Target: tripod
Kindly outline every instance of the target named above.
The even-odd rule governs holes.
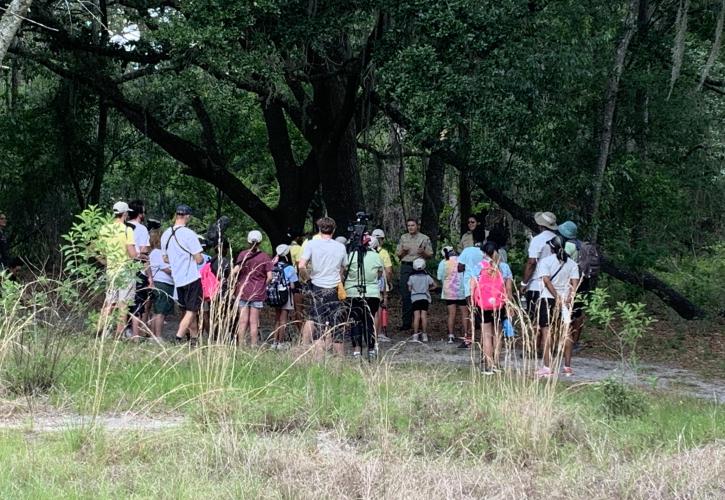
[[[364,259],[368,250],[362,245],[360,245],[350,253],[348,264],[348,270],[350,269],[355,257],[357,266],[356,273],[356,285],[353,287],[358,291],[358,296],[351,298],[351,308],[350,315],[353,322],[351,329],[351,335],[354,350],[358,348],[362,349],[364,343],[367,346],[369,359],[373,359],[376,355],[375,346],[374,317],[379,305],[379,299],[367,296],[367,283]]]

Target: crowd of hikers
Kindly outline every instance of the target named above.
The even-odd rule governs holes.
[[[173,224],[164,230],[157,221],[146,221],[143,201],[115,202],[113,222],[102,229],[99,238],[108,280],[102,318],[107,318],[114,309],[120,312],[115,330],[118,336],[161,339],[166,317],[178,307],[181,313],[174,341],[195,346],[202,336],[280,349],[293,339],[321,351],[330,349],[342,357],[350,344],[352,357],[376,358],[379,343],[391,342],[388,326],[388,296],[393,288],[393,259],[386,249],[384,230],[363,228],[345,236],[336,236],[336,221],[326,216],[316,221],[316,235],[289,235],[289,241],[275,247],[273,256],[262,250],[263,234],[257,230],[248,231],[248,247],[233,256],[225,231],[228,219],[223,218],[202,237],[188,227],[193,211],[187,204],[177,205]],[[500,371],[499,349],[503,339],[513,338],[526,321],[542,363],[536,373],[540,378],[554,374],[552,357],[556,354],[563,356],[563,374],[572,375],[572,348],[578,340],[584,320],[583,299],[595,286],[600,260],[596,246],[578,239],[576,223],[569,221],[559,224],[551,212],[537,212],[534,217],[539,232],[530,238],[522,280],[516,284],[508,261],[506,232],[497,227],[488,232],[477,216],[468,217],[468,228],[457,246],[444,245],[436,268],[431,240],[419,231],[418,221],[410,219],[394,250],[399,263],[399,289],[402,322],[398,330],[407,342],[431,342],[428,314],[433,295],[438,289],[447,311],[447,330],[442,340],[465,350],[480,344],[482,372],[489,375]],[[260,313],[266,306],[274,309],[275,326],[270,334],[260,336]]]

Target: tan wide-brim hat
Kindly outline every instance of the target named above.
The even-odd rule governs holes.
[[[554,214],[550,212],[536,212],[534,216],[535,222],[539,225],[555,231],[558,229],[556,218]]]

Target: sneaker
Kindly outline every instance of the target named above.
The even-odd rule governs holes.
[[[420,342],[419,338],[420,336],[420,334],[418,333],[416,333],[411,336],[411,342]]]
[[[361,352],[353,352],[352,355],[353,359],[360,359],[361,357]]]
[[[378,334],[377,339],[378,342],[387,343],[392,342],[392,339],[391,339],[387,336],[384,334]]]
[[[470,349],[471,347],[471,343],[464,340],[458,346],[459,349]]]
[[[491,376],[495,373],[493,369],[489,368],[482,367],[481,373],[486,376]]]
[[[453,344],[455,341],[455,336],[452,334],[448,334],[448,339],[447,343],[449,344]]]
[[[491,368],[491,371],[496,374],[503,373],[503,369],[502,369],[499,367],[495,367]]]
[[[280,344],[276,341],[275,341],[271,344],[270,349],[275,350],[279,350],[280,348]]]
[[[371,349],[373,350],[369,350],[367,356],[368,354],[368,360],[371,361],[376,359],[377,357],[377,350],[375,349]]]
[[[543,367],[536,371],[536,377],[539,378],[545,378],[551,376],[552,374],[551,370],[548,367],[544,366]]]
[[[420,336],[421,336],[421,340],[423,343],[427,343],[429,340],[427,333],[421,333]]]
[[[571,367],[566,367],[566,365],[563,369],[563,374],[568,377],[569,377],[575,374],[574,373]]]

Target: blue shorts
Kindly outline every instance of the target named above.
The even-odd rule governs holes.
[[[251,301],[240,299],[239,302],[239,307],[241,308],[248,307],[258,309],[262,309],[264,305],[264,302],[262,301],[253,300]]]

